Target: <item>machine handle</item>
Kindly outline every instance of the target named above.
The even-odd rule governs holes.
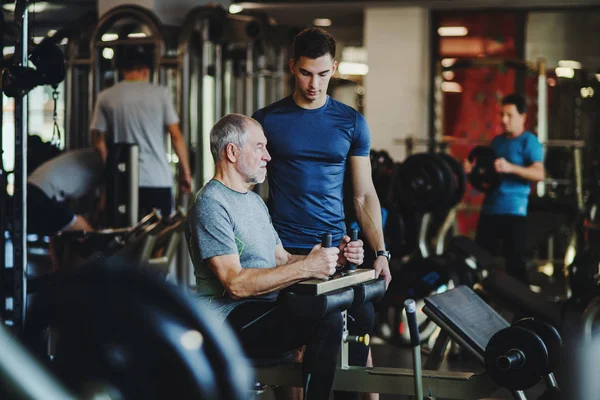
[[[328,248],[332,247],[332,235],[329,233],[326,233],[322,234],[322,247],[324,248]]]
[[[358,239],[358,230],[356,229],[351,229],[350,232],[351,241],[357,241]],[[356,264],[352,263],[347,263],[347,270],[350,271],[354,271],[356,268]]]

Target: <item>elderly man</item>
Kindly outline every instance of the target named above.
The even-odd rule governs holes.
[[[313,319],[300,319],[278,306],[276,299],[279,290],[305,279],[328,277],[334,273],[337,265],[344,265],[348,262],[362,264],[364,255],[361,241],[351,242],[348,236],[343,237],[338,247],[326,248],[316,244],[308,255],[292,255],[285,250],[271,222],[267,208],[260,196],[252,191],[252,186],[265,180],[267,164],[270,160],[265,136],[261,127],[255,120],[239,114],[230,114],[218,121],[210,132],[211,151],[216,164],[215,175],[196,196],[195,204],[191,207],[186,224],[186,237],[194,265],[198,293],[202,301],[210,305],[236,332],[247,354],[251,357],[277,356],[306,345],[302,366],[305,398],[328,399],[331,389],[342,335],[343,323],[340,312]]]

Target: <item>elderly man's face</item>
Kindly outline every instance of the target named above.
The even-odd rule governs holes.
[[[249,184],[256,184],[264,182],[266,175],[266,165],[271,159],[270,155],[266,148],[267,140],[260,125],[253,123],[249,123],[247,140],[241,151],[237,166],[238,170],[245,178]]]

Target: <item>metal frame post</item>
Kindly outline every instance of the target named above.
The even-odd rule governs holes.
[[[15,107],[14,111],[15,123],[15,157],[14,180],[14,208],[12,232],[13,252],[13,325],[15,331],[21,333],[25,326],[27,283],[27,218],[26,205],[27,191],[26,187],[27,175],[27,119],[28,115],[27,104],[27,97],[19,93],[15,98]],[[28,0],[17,0],[15,4],[15,23],[19,26],[20,31],[15,48],[15,63],[20,66],[26,67],[28,63],[28,40],[29,36],[28,17]]]

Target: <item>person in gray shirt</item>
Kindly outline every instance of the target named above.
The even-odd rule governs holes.
[[[53,269],[58,268],[59,264],[57,258],[54,235],[67,231],[94,231],[93,227],[84,216],[76,213],[72,210],[69,203],[74,200],[78,200],[92,193],[103,184],[103,164],[101,158],[93,148],[65,151],[60,155],[43,163],[29,175],[27,183],[27,232],[51,237],[49,245],[49,255]]]
[[[115,143],[134,143],[139,145],[139,215],[144,216],[154,208],[159,209],[165,218],[172,213],[172,192],[173,178],[169,168],[165,145],[165,132],[169,133],[172,145],[179,160],[179,186],[181,191],[188,193],[191,189],[191,177],[187,147],[178,125],[179,119],[175,111],[171,97],[166,87],[160,87],[149,83],[149,69],[147,57],[135,47],[124,49],[118,61],[118,66],[124,80],[98,94],[91,125],[93,145],[105,162],[111,145]]]
[[[349,262],[361,265],[365,256],[361,241],[351,242],[349,237],[345,236],[338,247],[322,248],[320,244],[314,246],[307,256],[289,254],[283,247],[271,222],[267,208],[260,196],[252,191],[253,186],[264,181],[266,174],[266,165],[270,158],[265,137],[261,127],[254,119],[238,114],[229,114],[217,122],[210,132],[211,152],[216,164],[215,175],[198,194],[188,214],[185,226],[186,239],[194,266],[200,301],[210,306],[236,332],[247,355],[251,357],[276,357],[306,345],[302,366],[305,398],[326,399],[330,395],[343,329],[342,313],[334,313],[315,320],[300,319],[277,305],[276,299],[279,290],[303,280],[313,278],[322,279],[334,274],[337,265],[344,265]]]
[[[51,236],[60,232],[75,230],[83,230],[90,231],[94,229],[83,216],[77,215],[68,207],[67,203],[72,200],[78,200],[103,184],[103,164],[98,154],[92,148],[68,151],[44,163],[32,172],[27,180],[28,190],[27,201],[28,231],[40,235]]]

